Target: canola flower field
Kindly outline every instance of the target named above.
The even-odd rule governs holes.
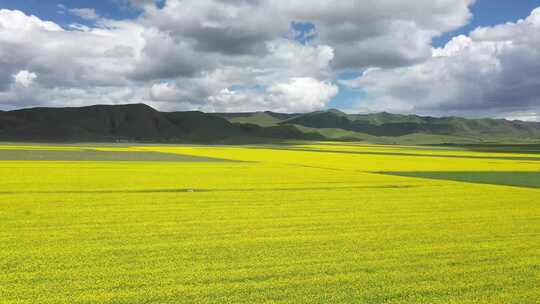
[[[478,152],[446,147],[381,146],[364,144],[320,142],[273,146],[83,145],[0,145],[0,303],[527,303],[540,303],[540,152]]]

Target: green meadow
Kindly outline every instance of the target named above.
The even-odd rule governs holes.
[[[540,297],[540,157],[535,147],[518,147],[507,153],[496,147],[442,147],[392,146],[344,143],[299,143],[284,146],[98,145],[0,145],[0,303],[395,303],[539,303]]]

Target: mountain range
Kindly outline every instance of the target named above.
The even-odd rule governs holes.
[[[127,105],[98,105],[83,107],[57,108],[33,108],[10,111],[0,111],[0,141],[102,141],[106,142],[121,141],[217,143],[255,143],[286,140],[324,140],[365,141],[377,143],[403,143],[424,144],[495,142],[540,142],[540,123],[494,119],[468,119],[456,117],[430,117],[384,113],[366,114],[348,114],[335,109],[306,113],[289,114],[269,112],[233,113],[205,113],[196,111],[176,112],[160,112],[145,104],[129,104]]]

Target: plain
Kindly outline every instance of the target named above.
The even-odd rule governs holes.
[[[539,303],[540,292],[540,155],[525,149],[505,153],[495,150],[452,147],[419,147],[320,142],[276,146],[72,145],[0,145],[0,303]]]

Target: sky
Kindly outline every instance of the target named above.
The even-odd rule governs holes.
[[[40,106],[80,106],[94,104],[146,103],[160,110],[240,111],[304,112],[334,108],[353,113],[376,112],[410,113],[438,116],[490,117],[540,121],[540,0],[417,0],[413,2],[406,0],[313,0],[308,3],[303,0],[109,0],[100,1],[79,0],[0,0],[0,110]]]

